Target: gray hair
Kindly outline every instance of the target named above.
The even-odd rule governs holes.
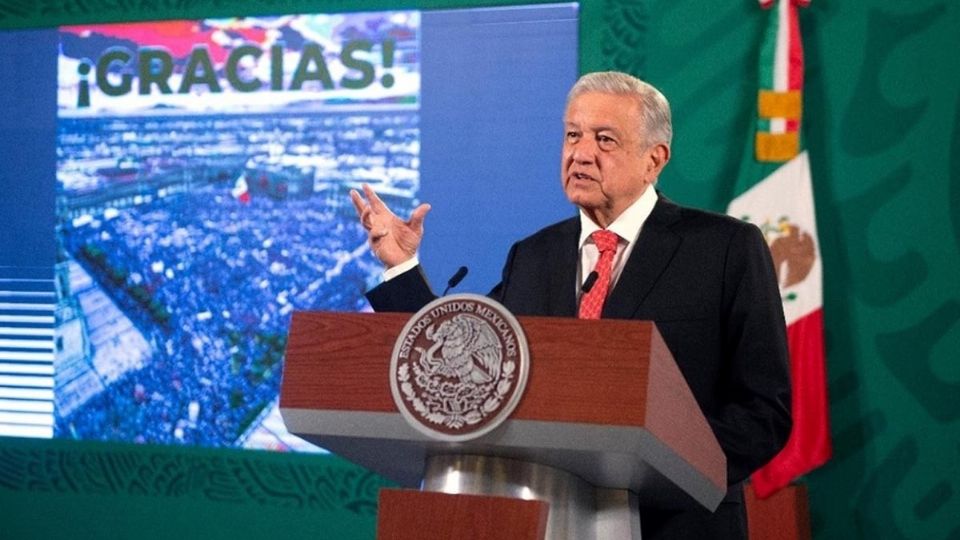
[[[672,121],[669,103],[664,95],[653,86],[633,76],[621,72],[608,71],[589,73],[581,76],[568,93],[567,106],[576,97],[584,93],[595,92],[632,96],[639,103],[642,126],[641,140],[647,145],[659,143],[670,145],[672,138]]]

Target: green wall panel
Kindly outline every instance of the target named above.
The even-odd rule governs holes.
[[[178,540],[191,538],[224,539],[284,538],[289,539],[349,539],[374,537],[378,489],[390,485],[381,478],[332,455],[297,455],[237,450],[215,450],[52,440],[0,438],[0,537],[7,539],[32,538],[122,539],[139,537]]]

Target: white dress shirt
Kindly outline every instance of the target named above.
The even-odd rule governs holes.
[[[610,285],[608,289],[608,294],[613,290],[627,261],[633,250],[643,225],[651,213],[658,199],[657,191],[649,185],[642,195],[607,227],[606,230],[616,233],[619,239],[617,252],[614,259]],[[596,246],[590,238],[591,234],[601,228],[588,217],[584,210],[580,210],[581,231],[579,240],[580,262],[578,274],[577,291],[578,300],[582,293],[582,284],[590,273],[595,267],[599,258],[599,252]]]

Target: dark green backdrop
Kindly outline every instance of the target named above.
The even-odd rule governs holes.
[[[804,123],[811,157],[825,276],[825,303],[834,460],[808,477],[815,538],[960,539],[960,180],[960,2],[953,0],[865,0],[845,2],[815,0],[801,15],[807,59]],[[99,538],[372,538],[376,490],[383,482],[333,457],[5,439],[0,444],[0,536]],[[657,0],[627,2],[585,1],[581,7],[581,71],[615,68],[641,75],[663,89],[676,111],[674,157],[659,184],[674,200],[722,211],[731,194],[753,117],[757,51],[766,15],[753,0]],[[40,0],[31,3],[0,0],[0,27],[46,27],[72,23],[356,9],[456,7],[516,3],[472,0],[422,2],[251,0]]]

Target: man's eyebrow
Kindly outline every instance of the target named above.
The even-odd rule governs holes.
[[[593,132],[610,131],[615,133],[619,132],[617,128],[613,126],[607,125],[600,125],[596,126],[588,126],[586,129]],[[567,127],[581,128],[580,124],[576,122],[570,121],[564,121],[564,126]]]
[[[601,126],[597,126],[591,127],[592,131],[598,132],[607,131],[612,132],[616,134],[619,133],[618,129],[613,126],[599,125]]]
[[[595,133],[607,132],[617,137],[621,136],[621,132],[616,127],[608,125],[588,126],[586,128],[582,127],[579,123],[570,121],[564,121],[564,129],[573,129]]]

